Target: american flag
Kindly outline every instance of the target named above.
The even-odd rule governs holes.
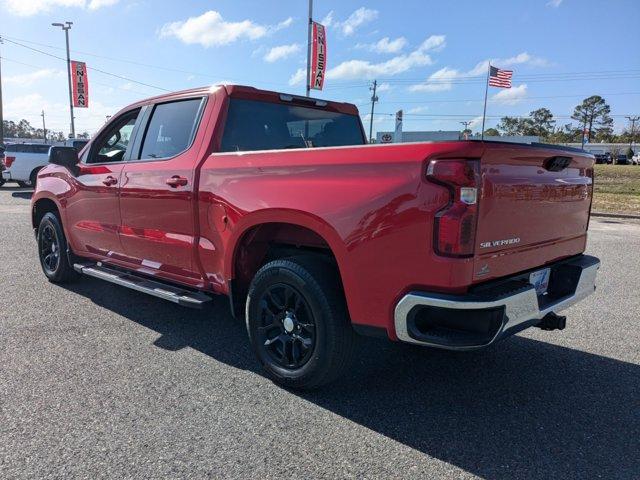
[[[513,71],[500,69],[494,66],[490,66],[489,82],[489,86],[495,87],[506,88],[511,88],[512,82]]]

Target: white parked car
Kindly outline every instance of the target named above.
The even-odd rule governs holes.
[[[16,182],[21,187],[33,187],[36,181],[36,177],[39,170],[48,164],[48,154],[50,145],[37,143],[23,143],[19,144],[7,144],[6,146],[4,162],[5,168],[2,172],[2,179],[6,182]]]

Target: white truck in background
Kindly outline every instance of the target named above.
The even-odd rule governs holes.
[[[4,168],[2,172],[2,179],[0,182],[0,186],[7,182],[15,182],[21,187],[26,188],[34,187],[36,180],[38,171],[48,164],[48,155],[51,144],[35,143],[8,143],[6,147],[3,160]],[[68,139],[64,145],[73,147],[80,151],[89,140],[80,139]]]

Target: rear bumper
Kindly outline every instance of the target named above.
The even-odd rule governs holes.
[[[399,340],[410,343],[453,350],[471,350],[485,347],[500,339],[537,324],[548,314],[558,312],[578,302],[594,292],[596,275],[601,262],[593,256],[583,255],[547,266],[552,269],[547,296],[538,296],[532,284],[528,282],[529,273],[521,274],[474,288],[469,294],[459,296],[418,292],[412,292],[404,296],[396,305],[394,319],[396,334]]]

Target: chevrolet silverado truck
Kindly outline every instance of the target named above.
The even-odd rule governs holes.
[[[32,201],[32,222],[43,272],[51,282],[67,282],[87,275],[156,296],[186,307],[201,307],[216,297],[227,296],[234,316],[244,319],[252,347],[270,378],[290,388],[313,388],[329,382],[347,368],[355,332],[413,344],[455,350],[481,349],[530,326],[551,330],[564,328],[565,318],[557,313],[594,292],[599,259],[584,254],[592,197],[594,157],[582,151],[551,146],[472,141],[368,145],[355,105],[254,89],[250,87],[226,85],[174,93],[142,101],[123,109],[108,122],[80,152],[68,147],[51,147],[49,165],[40,171]]]

